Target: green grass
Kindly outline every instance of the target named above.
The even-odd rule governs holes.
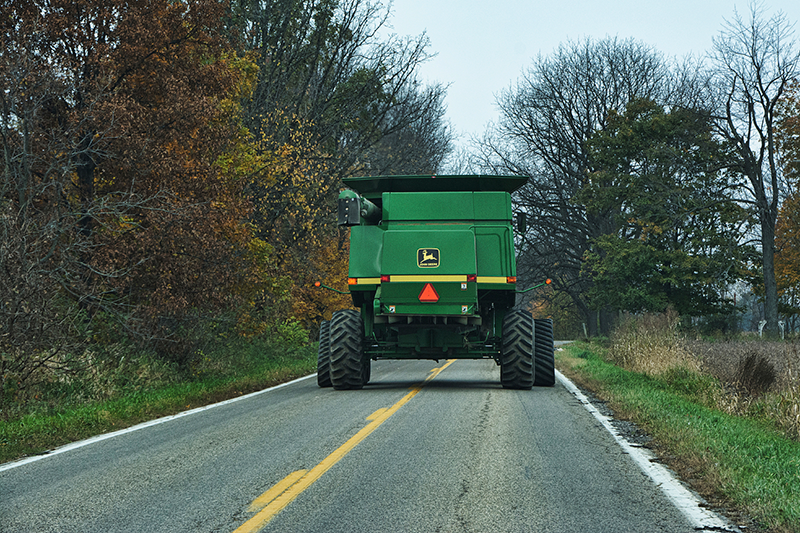
[[[635,422],[653,437],[658,452],[702,493],[720,504],[742,510],[762,525],[781,532],[800,532],[800,443],[787,437],[776,425],[764,420],[728,415],[709,406],[718,384],[714,379],[687,369],[675,369],[657,377],[627,371],[606,361],[596,353],[602,350],[583,344],[569,347],[559,356],[558,365],[562,372],[608,401],[617,414]]]
[[[29,403],[25,412],[0,423],[0,463],[42,453],[60,445],[131,426],[138,423],[253,392],[314,372],[316,368],[316,347],[312,345],[294,346],[264,341],[240,341],[219,346],[211,353],[202,355],[188,372],[183,372],[179,380],[174,374],[148,385],[138,384],[115,392],[110,398],[98,401],[87,401],[80,397],[71,401],[61,398],[55,405],[51,402]]]

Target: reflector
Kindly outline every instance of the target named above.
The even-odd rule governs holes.
[[[434,303],[438,301],[439,297],[438,293],[435,290],[431,283],[426,283],[418,297],[419,301],[425,303]]]

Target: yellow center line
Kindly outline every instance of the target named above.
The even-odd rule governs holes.
[[[250,512],[258,512],[278,496],[293,485],[309,471],[304,469],[302,469],[291,473],[267,491],[253,501],[248,510]]]
[[[234,531],[234,533],[255,533],[261,529],[277,514],[309,487],[356,446],[421,391],[425,384],[437,376],[456,359],[451,359],[441,367],[433,369],[424,382],[414,386],[409,393],[388,409],[380,409],[368,417],[373,420],[308,472],[300,470],[289,475],[253,502],[251,509],[265,505],[258,513]]]
[[[372,414],[365,419],[368,421],[373,421],[378,417],[384,413],[386,412],[387,408],[381,408],[377,410]]]

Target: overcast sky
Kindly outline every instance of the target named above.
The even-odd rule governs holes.
[[[722,28],[725,19],[731,19],[736,8],[746,20],[749,16],[749,2],[737,0],[580,0],[534,1],[514,0],[393,0],[392,33],[415,36],[426,32],[431,41],[430,52],[438,55],[421,67],[420,73],[423,80],[450,84],[446,100],[448,119],[463,143],[469,135],[481,136],[488,122],[497,120],[496,95],[511,85],[539,54],[548,55],[562,42],[580,40],[588,36],[595,38],[616,37],[623,39],[632,37],[653,46],[668,56],[704,55],[712,48],[712,39]],[[765,0],[763,4],[769,15],[782,10],[792,22],[800,21],[800,0]],[[795,37],[800,39],[800,27],[795,25]]]

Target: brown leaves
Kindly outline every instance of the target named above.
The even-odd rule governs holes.
[[[259,278],[254,257],[250,252],[249,202],[244,198],[239,162],[244,162],[246,134],[239,123],[236,99],[252,81],[253,69],[229,51],[221,37],[226,4],[207,0],[173,2],[166,0],[128,3],[106,0],[22,2],[0,6],[4,52],[0,66],[4,100],[2,125],[7,169],[14,169],[13,188],[0,188],[0,202],[9,202],[11,211],[24,217],[35,204],[42,226],[31,226],[33,239],[45,227],[76,228],[50,241],[54,247],[44,278],[60,280],[63,295],[85,310],[88,321],[99,312],[111,312],[128,320],[128,329],[149,337],[162,335],[165,316],[171,320],[199,311],[210,314],[229,310],[251,297]],[[8,269],[21,268],[27,250],[0,263]],[[17,89],[20,76],[31,80],[24,95]],[[222,165],[217,163],[233,152],[241,154]]]
[[[775,242],[776,249],[775,258],[775,271],[778,288],[778,292],[784,312],[794,314],[800,311],[800,197],[795,193],[786,199],[779,212],[775,231],[776,235]]]

